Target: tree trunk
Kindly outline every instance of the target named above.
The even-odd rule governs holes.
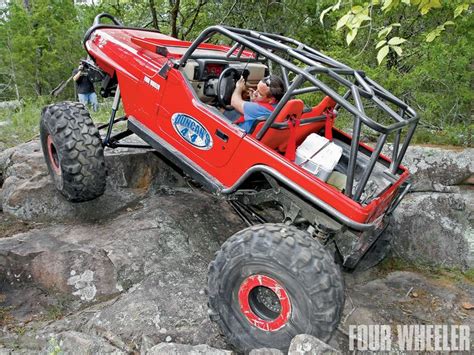
[[[35,72],[35,89],[38,96],[42,96],[42,86],[40,81],[41,73],[41,67],[42,49],[37,47],[36,51],[36,55]]]
[[[180,4],[180,0],[169,0],[170,6],[171,7],[170,12],[171,18],[170,22],[171,28],[171,37],[178,38],[177,18],[178,16],[179,8]]]
[[[30,1],[28,0],[23,0],[23,5],[25,9],[29,12],[31,12]]]
[[[152,25],[154,29],[160,30],[158,21],[156,9],[155,5],[154,0],[149,0],[149,5],[152,16]]]
[[[19,103],[20,100],[20,95],[17,82],[16,73],[16,69],[13,61],[12,48],[10,34],[8,31],[7,43],[7,47],[9,55],[11,71],[11,78],[12,78],[15,91],[16,98]]]

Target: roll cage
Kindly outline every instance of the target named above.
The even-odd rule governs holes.
[[[361,199],[362,194],[389,135],[394,135],[391,163],[385,174],[394,179],[417,125],[419,118],[413,109],[370,78],[362,71],[355,70],[294,39],[279,35],[224,26],[212,26],[203,31],[174,66],[175,70],[185,66],[189,59],[215,59],[240,62],[273,62],[279,66],[287,91],[255,137],[260,141],[272,125],[285,104],[294,96],[307,93],[321,92],[330,97],[336,102],[335,110],[344,109],[353,116],[352,138],[345,190],[347,196],[357,202]],[[361,179],[353,192],[356,164],[361,137],[364,126],[376,132],[378,136],[377,141]],[[195,53],[200,45],[212,39],[216,35],[221,35],[232,42],[228,51],[223,55],[204,55]],[[366,111],[367,105],[363,100],[367,100],[384,115],[382,119],[370,118]],[[324,82],[324,78],[334,81],[346,90],[344,94],[340,94],[328,84]]]

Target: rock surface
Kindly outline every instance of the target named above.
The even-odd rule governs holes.
[[[446,267],[456,267],[464,270],[474,267],[474,194],[472,190],[465,193],[411,193],[403,200],[397,211],[395,211],[391,226],[386,232],[392,236],[393,253],[400,258],[416,263]]]
[[[206,278],[208,264],[214,257],[214,253],[228,237],[245,226],[226,202],[190,185],[170,166],[151,152],[109,152],[106,158],[109,170],[107,194],[96,201],[73,205],[66,201],[53,189],[37,143],[31,142],[0,154],[0,179],[4,180],[0,195],[4,213],[0,213],[0,222],[8,220],[3,217],[26,219],[20,226],[0,228],[5,238],[0,238],[0,353],[16,349],[27,354],[59,350],[84,353],[129,353],[199,353],[203,350],[229,354],[231,349],[207,314]],[[451,179],[411,158],[417,168],[415,177],[415,192],[409,194],[396,213],[390,232],[394,237],[394,253],[404,259],[441,265],[466,267],[470,265],[469,229],[472,225],[472,190],[464,185],[472,171],[472,163],[465,165],[467,153],[463,152],[446,153],[453,165],[460,155],[459,168],[454,169]],[[474,299],[474,287],[469,283],[433,279],[413,272],[388,272],[382,268],[360,273],[346,274],[346,303],[340,327],[331,340],[330,347],[343,353],[348,351],[348,325],[355,324],[474,324],[474,315],[460,305]],[[295,341],[296,352],[324,345],[306,336],[300,336]],[[276,349],[261,349],[254,351],[272,351]]]
[[[305,334],[300,334],[293,338],[289,348],[289,354],[294,355],[298,355],[327,354],[341,354],[341,352],[330,346],[319,339],[313,336]]]
[[[234,352],[214,348],[203,344],[195,346],[181,344],[169,343],[161,343],[151,348],[146,354],[149,355],[183,355],[187,354],[192,355],[230,355]]]
[[[49,354],[54,353],[55,349],[61,351],[65,354],[83,354],[85,355],[102,354],[124,355],[128,353],[113,345],[104,338],[103,338],[74,331],[67,331],[58,334],[57,337],[50,338],[47,350]]]
[[[464,149],[460,148],[450,149],[437,147],[419,146],[413,146],[408,148],[407,152],[403,160],[403,165],[405,165],[413,176],[412,181],[412,191],[417,192],[447,192],[451,187],[453,192],[457,192],[457,187],[465,185],[470,177],[474,175],[474,148],[468,148]]]
[[[61,195],[57,192],[49,176],[40,146],[38,141],[32,141],[14,148],[8,149],[0,154],[0,179],[4,182],[0,193],[0,201],[4,212],[24,220],[47,221],[55,220],[60,221],[69,220],[74,222],[97,220],[111,216],[123,209],[139,201],[149,189],[166,186],[167,183],[175,187],[186,186],[185,181],[176,171],[163,161],[154,152],[143,152],[132,150],[106,151],[106,163],[108,174],[106,191],[104,195],[95,200],[81,203],[70,203]]]
[[[249,355],[283,355],[284,353],[280,350],[272,348],[262,348],[258,349],[254,349],[250,351]]]
[[[474,267],[474,187],[472,179],[474,175],[474,149],[446,149],[416,146],[409,148],[403,162],[412,175],[412,187],[410,192],[395,211],[393,220],[386,232],[392,236],[393,249],[395,254],[401,258],[416,263],[420,263],[428,265],[459,268],[463,270]]]

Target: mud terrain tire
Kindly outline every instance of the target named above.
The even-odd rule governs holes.
[[[246,352],[256,348],[276,348],[286,352],[294,335],[303,333],[311,334],[327,342],[339,323],[344,303],[344,289],[343,280],[340,270],[327,250],[308,234],[294,227],[281,224],[264,224],[247,228],[235,234],[224,243],[209,266],[208,280],[209,312],[212,320],[216,321],[227,338],[238,350]]]
[[[40,136],[43,153],[50,173],[57,189],[71,202],[81,202],[94,199],[104,194],[106,182],[106,172],[103,149],[99,133],[83,104],[72,102],[65,102],[44,107],[40,123]]]

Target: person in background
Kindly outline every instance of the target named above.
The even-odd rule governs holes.
[[[84,70],[84,64],[80,63],[79,67],[73,70],[73,79],[75,82],[77,92],[79,101],[85,105],[91,105],[93,110],[96,111],[98,110],[98,103],[97,96],[94,89],[93,83],[89,77],[89,74],[87,70]]]
[[[256,120],[269,117],[274,109],[285,93],[285,87],[281,78],[275,75],[271,75],[262,79],[258,84],[256,90],[249,89],[250,101],[245,101],[242,97],[242,95],[246,89],[245,80],[241,77],[237,82],[231,98],[231,104],[237,112],[242,115],[236,120],[234,122],[243,128],[246,132],[250,132]]]

